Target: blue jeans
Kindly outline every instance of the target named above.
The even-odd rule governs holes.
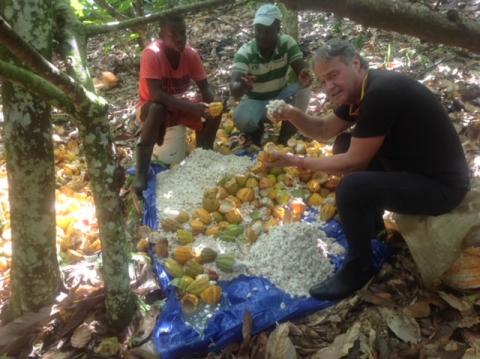
[[[311,92],[310,88],[303,88],[297,83],[293,83],[285,88],[274,98],[267,100],[259,100],[247,98],[242,99],[233,114],[233,120],[237,128],[244,133],[251,133],[256,131],[261,128],[260,123],[266,120],[266,106],[270,100],[283,100],[305,111],[307,107]]]

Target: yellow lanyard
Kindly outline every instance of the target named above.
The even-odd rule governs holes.
[[[361,103],[363,99],[365,94],[365,90],[368,74],[367,72],[362,82],[361,93],[359,104]],[[356,110],[353,109],[354,105],[352,103],[349,107],[349,116],[353,117],[355,116],[359,116],[359,109],[360,105],[359,105],[354,109]]]

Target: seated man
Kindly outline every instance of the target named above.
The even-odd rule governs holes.
[[[161,28],[160,39],[153,42],[144,50],[141,57],[139,87],[140,100],[137,109],[138,118],[142,123],[140,138],[136,150],[136,174],[133,186],[137,194],[141,197],[142,192],[147,186],[147,175],[153,149],[155,143],[162,144],[167,126],[185,125],[196,130],[197,146],[211,150],[220,121],[221,115],[217,118],[207,118],[206,109],[208,103],[213,101],[214,96],[207,80],[207,76],[199,55],[196,50],[186,44],[186,26],[184,20],[181,16],[174,15],[162,19],[160,23]],[[196,102],[184,96],[191,83],[191,80],[195,81],[201,94],[203,102]],[[202,122],[202,117],[206,118],[206,122]]]
[[[344,265],[333,277],[312,287],[309,294],[319,299],[330,300],[344,298],[364,286],[373,275],[370,239],[375,239],[377,226],[384,210],[405,214],[427,215],[434,216],[449,212],[461,202],[469,188],[469,170],[460,141],[449,117],[436,96],[420,83],[402,74],[383,70],[369,70],[368,65],[348,42],[333,40],[316,52],[314,70],[329,100],[338,106],[334,112],[321,118],[307,115],[292,106],[287,106],[274,116],[275,120],[288,121],[309,137],[319,140],[328,139],[353,126],[350,138],[346,133],[339,137],[344,144],[337,144],[335,154],[330,157],[311,158],[277,153],[272,153],[269,166],[296,166],[312,170],[344,175],[336,190],[337,207],[348,242],[348,251]]]
[[[310,93],[308,87],[311,83],[312,77],[299,46],[293,38],[285,34],[280,34],[280,21],[282,16],[280,11],[275,5],[265,4],[258,9],[254,17],[255,39],[242,46],[235,55],[230,89],[233,97],[238,98],[246,95],[234,112],[233,119],[236,126],[239,130],[247,134],[255,144],[260,146],[266,117],[266,106],[269,101],[275,99],[282,99],[299,107],[306,111]],[[278,142],[284,145],[296,131],[295,127],[286,121],[281,128]],[[298,82],[287,87],[289,65],[297,76]]]

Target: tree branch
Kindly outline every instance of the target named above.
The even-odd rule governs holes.
[[[152,14],[150,14],[140,17],[133,18],[125,21],[109,23],[105,25],[84,25],[84,31],[88,37],[109,32],[133,27],[157,21],[162,17],[175,14],[181,14],[194,11],[202,10],[213,7],[231,3],[236,0],[208,0],[188,5],[180,6]]]
[[[128,17],[123,14],[122,14],[114,7],[105,0],[94,0],[94,1],[97,5],[105,10],[111,16],[115,19],[116,19],[120,21],[128,19]]]
[[[75,108],[69,98],[64,93],[64,92],[50,82],[35,74],[18,66],[13,65],[0,59],[0,78],[20,86],[24,89],[36,95],[49,104],[54,107],[72,115],[76,114]]]
[[[297,1],[291,0],[280,0],[289,6],[301,10],[313,10],[331,12],[338,16],[346,17],[360,24],[415,36],[430,42],[462,47],[476,53],[480,53],[480,23],[467,19],[456,12],[454,16],[437,13],[429,10],[422,6],[410,5],[406,2],[391,0],[301,0]]]
[[[63,91],[65,94],[75,106],[78,112],[86,111],[90,110],[96,112],[105,113],[107,109],[106,101],[96,95],[77,83],[75,80],[63,73],[21,38],[0,15],[0,44],[4,45],[10,52],[24,63],[31,70]]]

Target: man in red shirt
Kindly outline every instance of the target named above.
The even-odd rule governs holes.
[[[214,97],[213,92],[208,83],[207,75],[199,55],[196,50],[186,44],[186,26],[183,17],[176,15],[161,19],[161,27],[160,38],[148,45],[142,54],[140,68],[138,118],[142,123],[142,128],[136,151],[136,174],[133,187],[139,197],[147,186],[147,175],[153,149],[155,143],[162,144],[165,133],[167,127],[183,125],[193,128],[196,132],[197,145],[206,149],[212,148],[221,117],[209,118],[206,112],[208,103],[213,101]],[[196,102],[186,97],[186,93],[190,86],[191,80],[195,82],[201,94],[203,102]]]

